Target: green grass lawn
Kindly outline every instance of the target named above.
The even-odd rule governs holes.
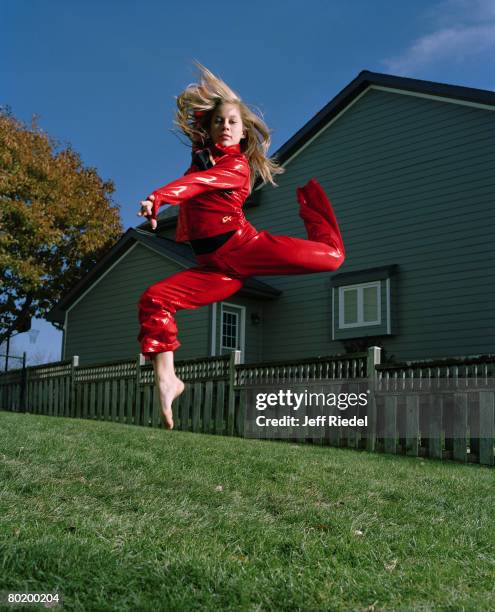
[[[66,609],[85,610],[394,610],[493,610],[495,605],[495,470],[488,468],[290,443],[247,440],[101,422],[0,412],[0,591],[62,592]]]

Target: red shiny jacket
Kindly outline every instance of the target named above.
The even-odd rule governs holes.
[[[250,192],[250,167],[247,159],[238,144],[229,146],[211,145],[210,149],[216,164],[211,168],[199,171],[194,164],[188,169],[184,176],[152,192],[154,197],[152,218],[156,218],[159,207],[163,204],[180,205],[176,234],[176,240],[180,242],[205,238],[241,228],[248,223],[241,208]]]

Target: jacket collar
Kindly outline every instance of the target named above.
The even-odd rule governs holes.
[[[227,146],[223,146],[219,144],[211,144],[209,147],[214,157],[216,157],[227,154],[228,155],[235,155],[241,153],[240,144],[231,145]]]

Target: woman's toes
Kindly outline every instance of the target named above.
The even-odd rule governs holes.
[[[164,409],[166,410],[162,410],[161,414],[162,416],[162,420],[164,424],[167,429],[173,429],[174,425],[173,418],[172,410],[170,409]]]

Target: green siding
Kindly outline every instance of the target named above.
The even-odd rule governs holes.
[[[183,269],[175,263],[163,257],[142,245],[137,244],[68,312],[68,328],[66,348],[64,358],[79,355],[81,364],[110,361],[116,359],[135,358],[141,350],[137,338],[139,331],[137,304],[140,296],[150,285]],[[209,321],[207,308],[198,309],[178,312],[176,318],[179,331],[179,339],[182,345],[176,352],[176,359],[186,359],[209,355],[209,348],[207,342]]]
[[[255,226],[275,233],[307,237],[299,216],[295,189],[315,175],[333,201],[346,246],[347,260],[338,272],[350,272],[394,263],[399,264],[396,301],[392,316],[399,334],[383,339],[384,348],[399,359],[407,359],[495,352],[494,327],[491,305],[495,297],[493,241],[495,177],[495,113],[487,110],[384,91],[370,90],[291,161],[284,175],[278,177],[278,189],[267,186],[262,189],[260,207],[248,211],[248,217]],[[265,281],[285,291],[282,299],[265,305],[263,358],[301,357],[342,352],[342,342],[331,340],[331,293],[329,273],[290,277],[266,277]]]

